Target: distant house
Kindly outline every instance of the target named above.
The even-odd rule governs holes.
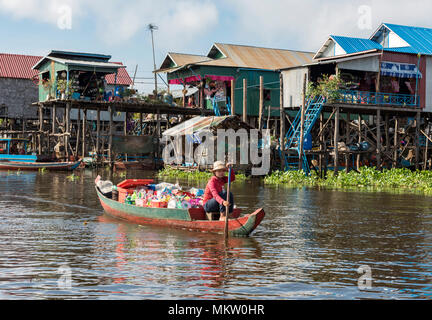
[[[38,119],[37,108],[31,106],[32,103],[39,101],[41,94],[39,87],[39,71],[32,68],[46,57],[16,54],[12,54],[0,53],[0,118],[6,118],[18,120],[24,119],[33,120]],[[116,67],[110,71],[118,70],[117,80],[114,73],[109,73],[105,75],[106,83],[106,89],[110,91],[114,89],[114,83],[118,87],[127,88],[132,84],[132,80],[124,67]],[[121,62],[112,62],[118,66],[123,66]],[[93,121],[90,114],[88,119]]]
[[[218,43],[214,43],[210,49],[207,55],[199,55],[175,53],[168,53],[157,72],[166,73],[170,84],[198,87],[199,91],[196,95],[196,105],[210,109],[230,109],[231,104],[231,91],[235,90],[234,99],[235,115],[243,115],[243,79],[247,79],[247,115],[253,117],[259,116],[259,78],[263,76],[264,88],[264,106],[273,107],[270,114],[279,115],[280,93],[279,69],[289,66],[293,67],[302,65],[312,62],[313,53],[301,51],[266,48],[252,46]],[[231,80],[234,80],[234,88],[231,87]]]

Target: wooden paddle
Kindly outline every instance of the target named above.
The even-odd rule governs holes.
[[[230,204],[229,206],[230,196],[230,192],[231,176],[231,172],[232,168],[230,166],[228,173],[228,177],[227,194],[226,201],[228,202],[228,206],[226,206],[225,221],[224,235],[225,239],[228,239],[228,220],[229,210]]]

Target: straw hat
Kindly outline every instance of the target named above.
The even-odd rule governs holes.
[[[213,172],[219,170],[224,170],[226,171],[227,169],[225,165],[222,161],[217,161],[213,164],[213,168],[212,170]]]

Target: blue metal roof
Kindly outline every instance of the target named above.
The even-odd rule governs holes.
[[[385,23],[382,24],[395,33],[412,47],[412,52],[407,53],[418,53],[428,55],[432,55],[432,28],[417,27],[407,26]],[[400,48],[398,49],[405,50]]]
[[[357,38],[331,35],[330,37],[336,42],[344,49],[347,54],[365,51],[376,49],[382,49],[382,46],[378,43],[369,39]]]

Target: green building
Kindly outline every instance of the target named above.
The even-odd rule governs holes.
[[[53,50],[47,55],[40,59],[33,69],[37,70],[39,75],[39,101],[44,101],[54,99],[63,99],[68,98],[77,99],[81,99],[90,101],[99,99],[102,100],[107,86],[107,76],[115,77],[114,83],[117,83],[117,76],[124,76],[125,70],[125,66],[118,63],[109,62],[112,56],[99,54],[58,51]]]
[[[280,74],[279,69],[303,65],[312,61],[313,53],[308,52],[257,47],[251,46],[214,43],[207,55],[200,55],[173,53],[168,53],[157,73],[167,73],[168,84],[173,85],[180,85],[187,89],[195,88],[199,90],[192,90],[194,98],[186,100],[195,105],[211,109],[217,107],[215,111],[228,112],[231,107],[231,93],[234,89],[234,98],[235,114],[243,115],[243,80],[247,79],[247,116],[254,117],[259,116],[260,82],[260,77],[263,76],[264,90],[264,111],[266,116],[270,106],[271,116],[278,116],[280,104]],[[232,89],[232,79],[235,83]]]

